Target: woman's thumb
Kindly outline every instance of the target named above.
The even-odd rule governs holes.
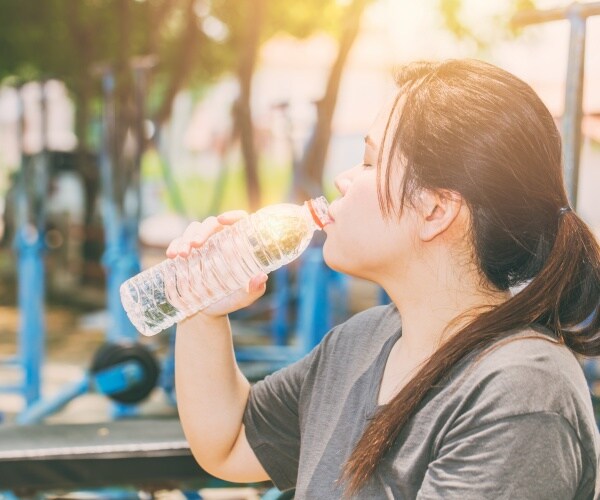
[[[248,294],[259,297],[263,295],[266,289],[266,284],[268,277],[266,273],[261,273],[261,274],[254,276],[250,281],[248,285]]]

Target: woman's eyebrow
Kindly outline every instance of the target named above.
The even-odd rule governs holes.
[[[369,145],[374,148],[377,149],[377,145],[373,139],[368,135],[367,134],[364,138],[366,144]]]

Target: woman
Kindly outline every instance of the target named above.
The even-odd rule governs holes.
[[[563,185],[560,136],[550,114],[529,86],[503,70],[476,60],[412,64],[399,71],[397,96],[385,106],[366,137],[364,162],[336,177],[340,197],[331,204],[332,223],[326,226],[325,260],[330,267],[380,284],[392,299],[390,306],[371,308],[334,329],[308,357],[251,387],[235,364],[227,313],[251,303],[265,291],[266,275],[254,277],[247,288],[180,324],[177,335],[176,366],[178,404],[186,436],[200,465],[216,476],[242,482],[272,479],[280,489],[296,487],[296,498],[316,499],[351,498],[585,499],[598,497],[598,435],[586,382],[574,354],[600,354],[600,259],[597,241],[569,206]],[[244,213],[232,212],[193,225],[168,248],[168,256],[183,255]]]

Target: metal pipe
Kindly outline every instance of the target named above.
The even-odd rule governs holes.
[[[567,192],[571,206],[575,208],[577,204],[577,198],[580,156],[582,141],[582,135],[581,128],[583,112],[582,108],[583,96],[586,20],[571,10],[569,19],[571,24],[569,47],[569,54],[566,81],[565,103],[561,126],[562,126],[564,171]]]
[[[566,19],[570,21],[570,33],[568,65],[566,79],[565,104],[562,120],[563,153],[565,180],[567,192],[571,205],[576,209],[577,199],[580,155],[582,139],[581,126],[583,114],[582,105],[583,97],[586,21],[589,16],[600,15],[600,2],[583,3],[575,2],[565,7],[547,10],[526,10],[515,15],[512,20],[512,26],[519,27]]]
[[[600,2],[583,3],[575,2],[565,7],[545,10],[537,10],[533,9],[521,11],[514,16],[511,23],[515,27],[522,27],[530,25],[562,20],[569,18],[574,14],[583,19],[592,16],[600,14]]]

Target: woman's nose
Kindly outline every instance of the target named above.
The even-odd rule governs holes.
[[[352,172],[356,169],[354,167],[341,173],[334,179],[334,183],[338,191],[339,191],[343,196],[350,186],[352,182]]]
[[[344,195],[351,183],[350,179],[343,177],[339,176],[335,179],[334,183],[337,189],[340,193],[340,194]]]

